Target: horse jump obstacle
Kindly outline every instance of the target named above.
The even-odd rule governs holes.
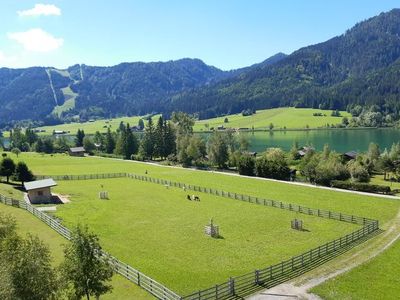
[[[218,238],[219,236],[219,229],[218,225],[214,225],[213,223],[213,219],[211,217],[209,224],[205,226],[205,234],[210,236],[214,238]]]
[[[108,195],[108,191],[103,191],[99,192],[99,198],[104,200],[105,199],[109,199]]]
[[[291,221],[291,228],[297,230],[303,230],[303,221],[301,220],[295,219]]]

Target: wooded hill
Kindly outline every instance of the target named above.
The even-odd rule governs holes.
[[[400,106],[400,95],[399,91],[400,75],[400,9],[395,9],[387,13],[384,13],[356,25],[344,34],[319,44],[300,49],[271,66],[263,66],[249,70],[237,77],[228,79],[211,86],[184,93],[174,97],[170,103],[169,110],[182,110],[193,113],[199,113],[201,118],[206,118],[226,113],[237,113],[244,109],[256,109],[286,106],[307,107],[327,109],[346,109],[350,104],[372,105],[376,104],[384,113],[393,113],[398,119]]]

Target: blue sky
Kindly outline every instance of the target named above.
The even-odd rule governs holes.
[[[52,66],[63,68],[76,63],[106,66],[117,64],[121,62],[144,61],[167,61],[185,57],[200,58],[208,64],[227,70],[257,63],[278,52],[290,53],[304,46],[324,41],[334,36],[342,34],[356,23],[383,12],[400,6],[397,1],[357,0],[337,0],[333,1],[309,0],[281,0],[277,1],[261,0],[200,0],[182,1],[170,0],[166,1],[142,0],[49,0],[49,2],[24,0],[0,0],[0,18],[2,25],[0,29],[0,66],[16,67],[39,66]]]

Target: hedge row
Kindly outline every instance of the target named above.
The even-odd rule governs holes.
[[[366,192],[374,193],[389,194],[391,193],[391,188],[388,186],[376,185],[365,183],[351,182],[335,180],[331,182],[331,186],[335,188],[345,189],[350,190]]]

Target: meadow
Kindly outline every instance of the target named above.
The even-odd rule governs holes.
[[[299,186],[257,178],[248,178],[214,172],[146,164],[141,162],[93,157],[77,158],[63,154],[45,155],[34,153],[21,153],[18,158],[12,154],[8,155],[14,159],[26,162],[36,175],[52,175],[129,172],[144,175],[147,170],[148,176],[182,182],[188,184],[194,184],[210,188],[222,189],[226,191],[241,193],[264,198],[302,205],[310,207],[336,211],[348,214],[358,215],[380,220],[382,226],[394,217],[400,207],[400,200],[388,199],[334,191],[303,186]]]
[[[22,236],[29,234],[36,235],[49,247],[54,267],[57,266],[62,262],[64,255],[62,246],[69,242],[61,236],[47,225],[25,210],[4,205],[5,204],[0,204],[0,213],[4,213],[12,216],[16,220],[18,233]],[[116,299],[155,299],[150,295],[139,287],[131,283],[119,275],[114,275],[111,283],[113,287],[112,292],[101,297],[101,299],[109,300]],[[0,193],[4,194],[8,187],[4,187],[4,184],[0,184]]]
[[[128,123],[132,126],[137,126],[140,119],[145,117],[135,116],[131,117],[122,117],[110,119],[95,120],[91,122],[81,122],[83,123],[76,122],[50,126],[38,127],[34,129],[45,130],[45,132],[40,132],[39,135],[50,135],[54,132],[52,130],[63,131],[73,135],[76,134],[78,129],[84,130],[85,134],[95,134],[96,130],[102,133],[106,133],[109,127],[111,131],[116,131],[119,127],[120,122]],[[157,115],[152,118],[158,118],[159,115]]]
[[[335,299],[369,300],[380,299],[399,299],[400,289],[400,279],[399,275],[400,271],[399,255],[400,251],[400,240],[399,240],[377,257],[355,268],[312,289],[311,291],[326,300]]]
[[[209,128],[213,127],[216,128],[222,124],[227,128],[252,128],[253,125],[255,129],[268,129],[270,123],[274,123],[274,129],[282,129],[285,127],[288,129],[297,129],[316,128],[324,127],[328,124],[340,124],[343,117],[331,117],[331,110],[326,110],[303,108],[296,108],[287,107],[283,108],[279,108],[263,110],[258,110],[257,113],[250,116],[243,116],[240,114],[229,115],[222,117],[196,121],[194,128],[195,132],[208,131],[204,124],[208,124]],[[52,134],[53,130],[59,130],[75,134],[78,129],[83,129],[86,134],[93,134],[97,131],[105,133],[108,127],[113,131],[117,129],[121,121],[128,123],[132,126],[136,126],[140,118],[145,118],[138,116],[124,117],[109,119],[96,120],[92,122],[79,122],[49,126],[38,127],[35,129],[46,130],[39,135],[47,135]],[[341,110],[341,116],[352,117],[349,113]],[[319,113],[324,116],[313,116],[314,113]],[[224,124],[225,117],[227,117],[229,122]],[[155,120],[160,116],[156,115],[152,118]],[[69,100],[74,99],[72,94]]]
[[[185,196],[189,193],[177,188],[171,188],[125,178],[118,179],[73,181],[59,181],[54,191],[58,193],[70,195],[71,204],[59,206],[56,214],[69,228],[77,223],[86,223],[100,236],[104,247],[108,252],[152,277],[180,294],[186,294],[225,281],[231,276],[241,275],[256,269],[274,264],[358,229],[356,225],[308,216],[274,208],[259,206],[205,194],[199,194],[201,201],[188,201]],[[204,234],[204,227],[211,218],[219,225],[222,238],[213,239]],[[299,216],[303,220],[306,231],[298,231],[290,229],[290,221]],[[110,200],[99,200],[98,192],[105,189],[109,195]]]
[[[118,179],[79,181],[59,181],[55,191],[70,196],[72,203],[58,207],[57,215],[69,226],[77,222],[86,222],[99,235],[106,250],[179,293],[185,293],[223,281],[228,277],[241,274],[270,264],[299,253],[356,229],[354,225],[301,215],[309,232],[297,232],[290,229],[290,220],[296,217],[294,213],[199,193],[201,203],[186,201],[187,192],[182,190],[124,178]],[[400,207],[400,201],[294,185],[254,178],[247,178],[219,173],[146,164],[138,162],[92,157],[77,158],[64,155],[47,155],[24,153],[17,158],[11,154],[12,159],[25,161],[36,174],[46,175],[104,173],[111,172],[128,172],[192,184],[297,204],[378,219],[383,230],[389,226]],[[212,216],[220,227],[223,238],[214,240],[204,235],[203,228]],[[109,191],[110,200],[98,200],[98,192],[102,189]]]
[[[205,126],[207,123],[209,128],[216,128],[223,125],[226,128],[243,128],[268,129],[271,122],[274,126],[274,129],[282,129],[285,127],[288,129],[298,129],[315,128],[326,127],[327,124],[332,125],[340,124],[344,116],[351,118],[351,114],[344,111],[340,112],[342,117],[335,117],[331,116],[332,111],[328,110],[286,107],[284,108],[278,108],[263,110],[259,110],[254,114],[250,116],[242,116],[242,114],[236,114],[215,118],[197,121],[194,127],[194,131],[204,131],[208,130]],[[322,116],[313,116],[314,113],[322,114]],[[228,123],[224,123],[225,118],[228,118]]]

